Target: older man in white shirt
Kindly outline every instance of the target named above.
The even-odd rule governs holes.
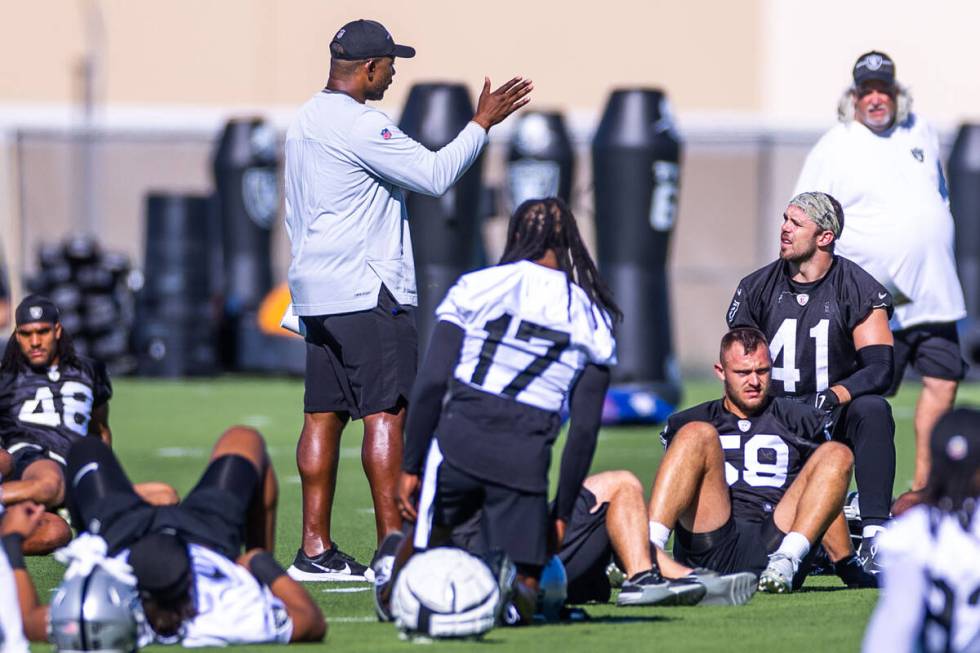
[[[895,377],[890,393],[896,392],[908,363],[922,375],[923,387],[915,413],[916,453],[914,489],[922,488],[929,474],[928,436],[938,418],[952,407],[959,381],[964,377],[966,366],[962,359],[955,322],[966,315],[962,289],[957,276],[953,250],[954,228],[936,132],[919,116],[912,112],[909,91],[896,81],[894,61],[884,53],[872,51],[859,57],[853,69],[853,85],[847,89],[839,108],[840,123],[825,134],[809,154],[794,191],[825,191],[841,201],[848,225],[837,244],[837,253],[859,264],[892,293],[896,307],[890,324],[895,336]]]

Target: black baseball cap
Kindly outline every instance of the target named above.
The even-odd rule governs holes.
[[[360,19],[345,24],[336,34],[330,44],[330,50],[332,58],[344,60],[358,60],[389,56],[403,58],[410,58],[415,56],[415,48],[395,43],[391,34],[383,25],[376,21],[364,19]]]
[[[136,541],[130,549],[128,561],[137,580],[138,589],[160,603],[171,604],[187,595],[193,578],[188,546],[178,535],[170,533],[159,532],[147,535]]]
[[[952,410],[939,419],[933,431],[930,442],[930,451],[933,461],[944,463],[946,469],[960,469],[971,474],[980,468],[980,409],[960,407]]]
[[[18,327],[28,323],[41,322],[58,323],[60,316],[57,306],[49,299],[41,295],[33,294],[26,297],[17,307],[15,311],[15,325]]]
[[[876,80],[884,82],[890,86],[895,84],[895,65],[893,61],[887,54],[876,51],[871,51],[862,55],[857,59],[852,72],[855,85],[859,86],[867,81]]]

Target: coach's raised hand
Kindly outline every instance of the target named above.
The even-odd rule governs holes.
[[[530,93],[533,88],[533,82],[518,76],[513,78],[491,93],[491,83],[489,77],[485,77],[485,82],[478,101],[477,108],[473,121],[482,126],[487,130],[494,125],[499,124],[515,111],[530,102]]]

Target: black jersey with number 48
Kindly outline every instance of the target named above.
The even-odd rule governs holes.
[[[710,401],[674,414],[669,418],[661,435],[665,447],[669,447],[673,438],[684,425],[693,422],[707,422],[717,430],[725,458],[725,476],[731,491],[732,513],[737,520],[759,522],[771,513],[798,474],[814,449],[830,437],[825,427],[826,417],[821,411],[792,399],[772,397],[759,414],[743,419],[728,411],[721,399]]]
[[[5,373],[0,378],[0,437],[6,448],[18,442],[29,442],[43,446],[64,458],[74,440],[88,435],[93,409],[107,402],[111,398],[112,388],[106,368],[101,362],[80,358],[78,365],[62,366],[40,371],[25,367],[15,374]]]
[[[875,309],[884,309],[890,318],[893,310],[892,298],[889,292],[858,265],[840,256],[835,256],[826,276],[814,282],[800,283],[791,281],[786,261],[778,260],[745,277],[738,286],[726,316],[729,328],[748,326],[759,328],[768,338],[772,362],[772,393],[777,396],[807,395],[824,390],[853,373],[857,365],[852,331]]]

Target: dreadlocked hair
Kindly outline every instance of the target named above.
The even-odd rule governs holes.
[[[510,220],[505,249],[498,264],[505,264],[525,260],[536,261],[544,257],[549,250],[553,251],[558,261],[559,269],[565,273],[568,284],[568,309],[571,310],[571,284],[575,283],[583,290],[591,303],[601,309],[615,322],[622,321],[622,313],[614,301],[611,292],[599,276],[597,269],[582,239],[574,216],[566,204],[558,197],[526,200],[517,208]]]
[[[0,372],[15,374],[26,369],[28,365],[17,341],[15,332],[9,337],[0,365]],[[61,335],[57,342],[56,355],[59,361],[59,366],[64,367],[77,366],[79,361],[74,346],[72,336],[62,327]]]

